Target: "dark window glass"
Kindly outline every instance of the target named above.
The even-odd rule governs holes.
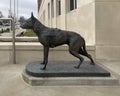
[[[70,10],[73,10],[77,8],[77,0],[70,0]]]
[[[77,9],[77,0],[75,0],[75,9]]]
[[[74,8],[74,0],[70,0],[70,10],[73,10]]]
[[[45,23],[45,11],[43,11],[43,23]]]
[[[58,0],[58,15],[61,15],[61,0]]]
[[[48,19],[50,19],[50,3],[48,3]]]

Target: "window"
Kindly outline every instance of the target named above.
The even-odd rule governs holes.
[[[77,7],[77,0],[70,0],[70,11],[76,9]]]
[[[58,11],[57,9],[58,15],[61,15],[61,0],[58,0],[57,3],[58,6],[57,7]]]
[[[54,17],[54,0],[51,0],[51,17]]]
[[[48,3],[48,19],[50,19],[50,3]]]
[[[45,25],[45,11],[43,11],[43,22]]]

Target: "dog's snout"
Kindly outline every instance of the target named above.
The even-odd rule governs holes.
[[[22,25],[19,26],[22,28]]]
[[[24,29],[25,27],[23,22],[21,25],[20,23],[20,27]]]

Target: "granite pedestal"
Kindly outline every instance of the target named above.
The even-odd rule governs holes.
[[[28,74],[35,77],[110,77],[110,73],[106,70],[101,67],[97,64],[93,65],[90,64],[90,62],[83,62],[83,63],[79,69],[74,68],[74,66],[75,66],[80,62],[73,61],[69,62],[71,61],[58,61],[54,62],[56,61],[49,62],[46,70],[41,70],[41,68],[45,65],[41,65],[39,61],[37,62],[32,62],[27,65],[25,70],[27,74]]]

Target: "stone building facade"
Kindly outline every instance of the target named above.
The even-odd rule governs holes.
[[[95,48],[95,55],[96,59],[105,60],[120,60],[120,37],[119,39],[120,33],[120,0],[38,0],[38,17],[41,22],[47,26],[51,27],[56,28],[56,27],[64,30],[69,30],[74,31],[80,34],[84,37],[86,41],[88,46],[94,46]]]

